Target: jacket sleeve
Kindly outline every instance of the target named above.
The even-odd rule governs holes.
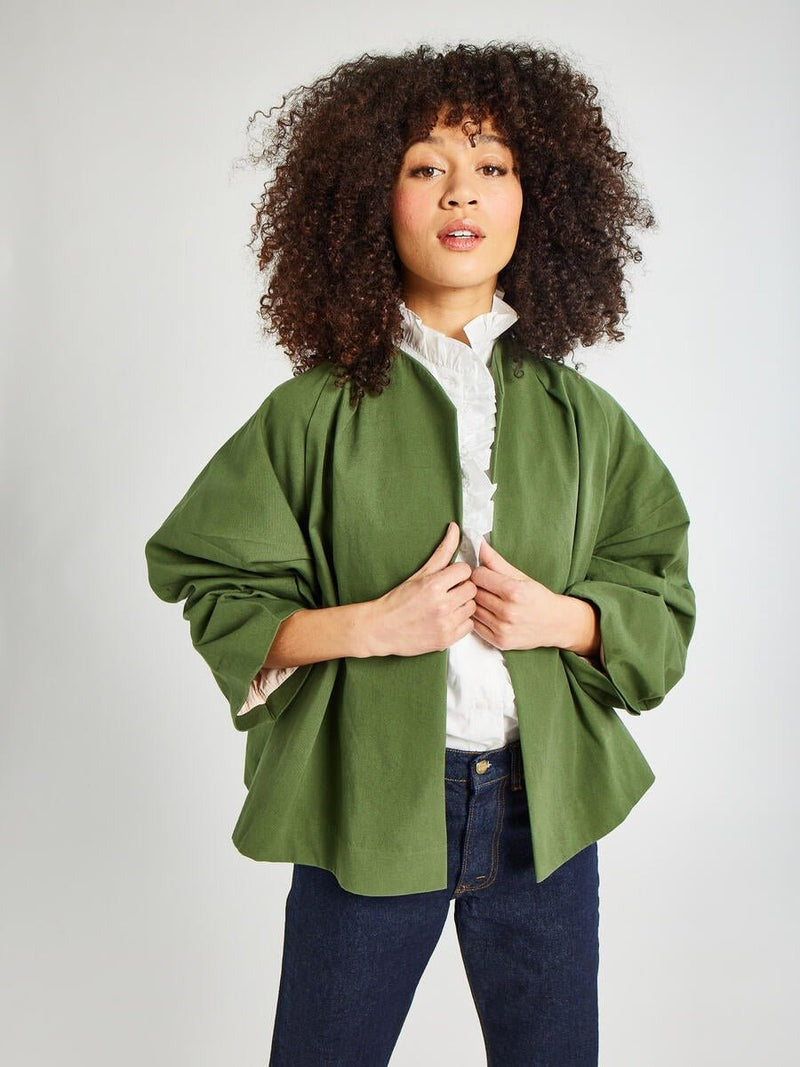
[[[599,609],[603,670],[585,658],[562,649],[562,654],[577,683],[594,698],[634,714],[656,707],[684,674],[688,647],[695,626],[695,595],[688,576],[688,532],[690,521],[685,505],[669,470],[624,410],[615,405],[608,415],[611,435],[605,491],[597,537],[585,576],[568,587],[564,593],[592,602]]]
[[[216,452],[145,547],[149,584],[158,597],[167,602],[185,601],[183,616],[188,620],[193,645],[206,662],[229,705],[235,728],[243,730],[253,725],[263,666],[281,622],[300,609],[316,607],[315,573],[307,539],[285,493],[270,456],[264,427],[270,411],[269,397],[256,413]],[[302,464],[304,442],[299,440],[296,447]],[[272,689],[280,675],[274,673]]]

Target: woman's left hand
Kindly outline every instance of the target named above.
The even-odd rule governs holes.
[[[484,538],[480,546],[479,566],[472,571],[471,580],[478,588],[475,598],[476,606],[473,616],[474,633],[501,650],[547,647],[565,648],[583,655],[594,655],[599,647],[599,627],[596,609],[587,601],[555,593],[505,560]]]

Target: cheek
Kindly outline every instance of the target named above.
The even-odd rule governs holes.
[[[420,227],[419,217],[420,215],[418,198],[413,191],[406,187],[400,186],[393,192],[391,212],[393,233],[397,244],[402,245],[415,241]]]
[[[519,195],[505,198],[500,202],[496,204],[496,213],[495,217],[509,244],[515,246],[517,240],[521,218],[522,202],[521,189]]]
[[[522,205],[522,193],[520,188],[516,194],[508,198],[501,207],[502,215],[504,223],[509,230],[518,230],[521,217]]]

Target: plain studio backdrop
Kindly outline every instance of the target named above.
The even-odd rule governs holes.
[[[246,241],[265,174],[242,166],[248,116],[361,52],[393,52],[419,44],[522,40],[563,51],[597,83],[605,113],[653,205],[660,227],[640,237],[645,261],[632,269],[625,343],[577,350],[585,374],[615,394],[672,470],[690,511],[690,575],[697,594],[698,618],[686,675],[658,709],[623,719],[655,770],[656,782],[622,825],[600,842],[602,1067],[793,1065],[796,1059],[798,712],[794,688],[799,616],[793,578],[797,551],[798,113],[795,72],[798,14],[790,2],[668,4],[637,0],[448,5],[332,3],[4,0],[0,25],[2,86],[3,596],[2,883],[0,1061],[13,1067],[242,1066],[266,1063],[280,972],[284,907],[292,866],[248,861],[229,841],[241,805],[244,744],[176,606],[159,602],[147,585],[143,546],[210,456],[291,371],[288,359],[262,335],[257,310],[260,279]],[[485,1064],[483,1043],[450,920],[422,979],[391,1064]]]

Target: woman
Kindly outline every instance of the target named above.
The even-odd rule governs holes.
[[[284,100],[262,155],[276,170],[257,207],[253,238],[269,282],[260,308],[293,362],[295,376],[278,386],[207,464],[146,547],[151,587],[164,601],[183,601],[193,640],[229,702],[234,727],[247,733],[245,776],[248,794],[232,836],[239,851],[255,859],[293,862],[271,1064],[387,1064],[452,901],[464,961],[491,1064],[595,1065],[598,1057],[598,839],[621,822],[654,777],[614,708],[635,714],[658,705],[682,675],[696,615],[688,574],[688,515],[672,476],[630,417],[608,393],[563,363],[576,344],[622,338],[624,266],[641,257],[627,230],[654,223],[594,102],[596,89],[559,55],[519,45],[463,46],[438,52],[426,47],[397,56],[364,56]]]

